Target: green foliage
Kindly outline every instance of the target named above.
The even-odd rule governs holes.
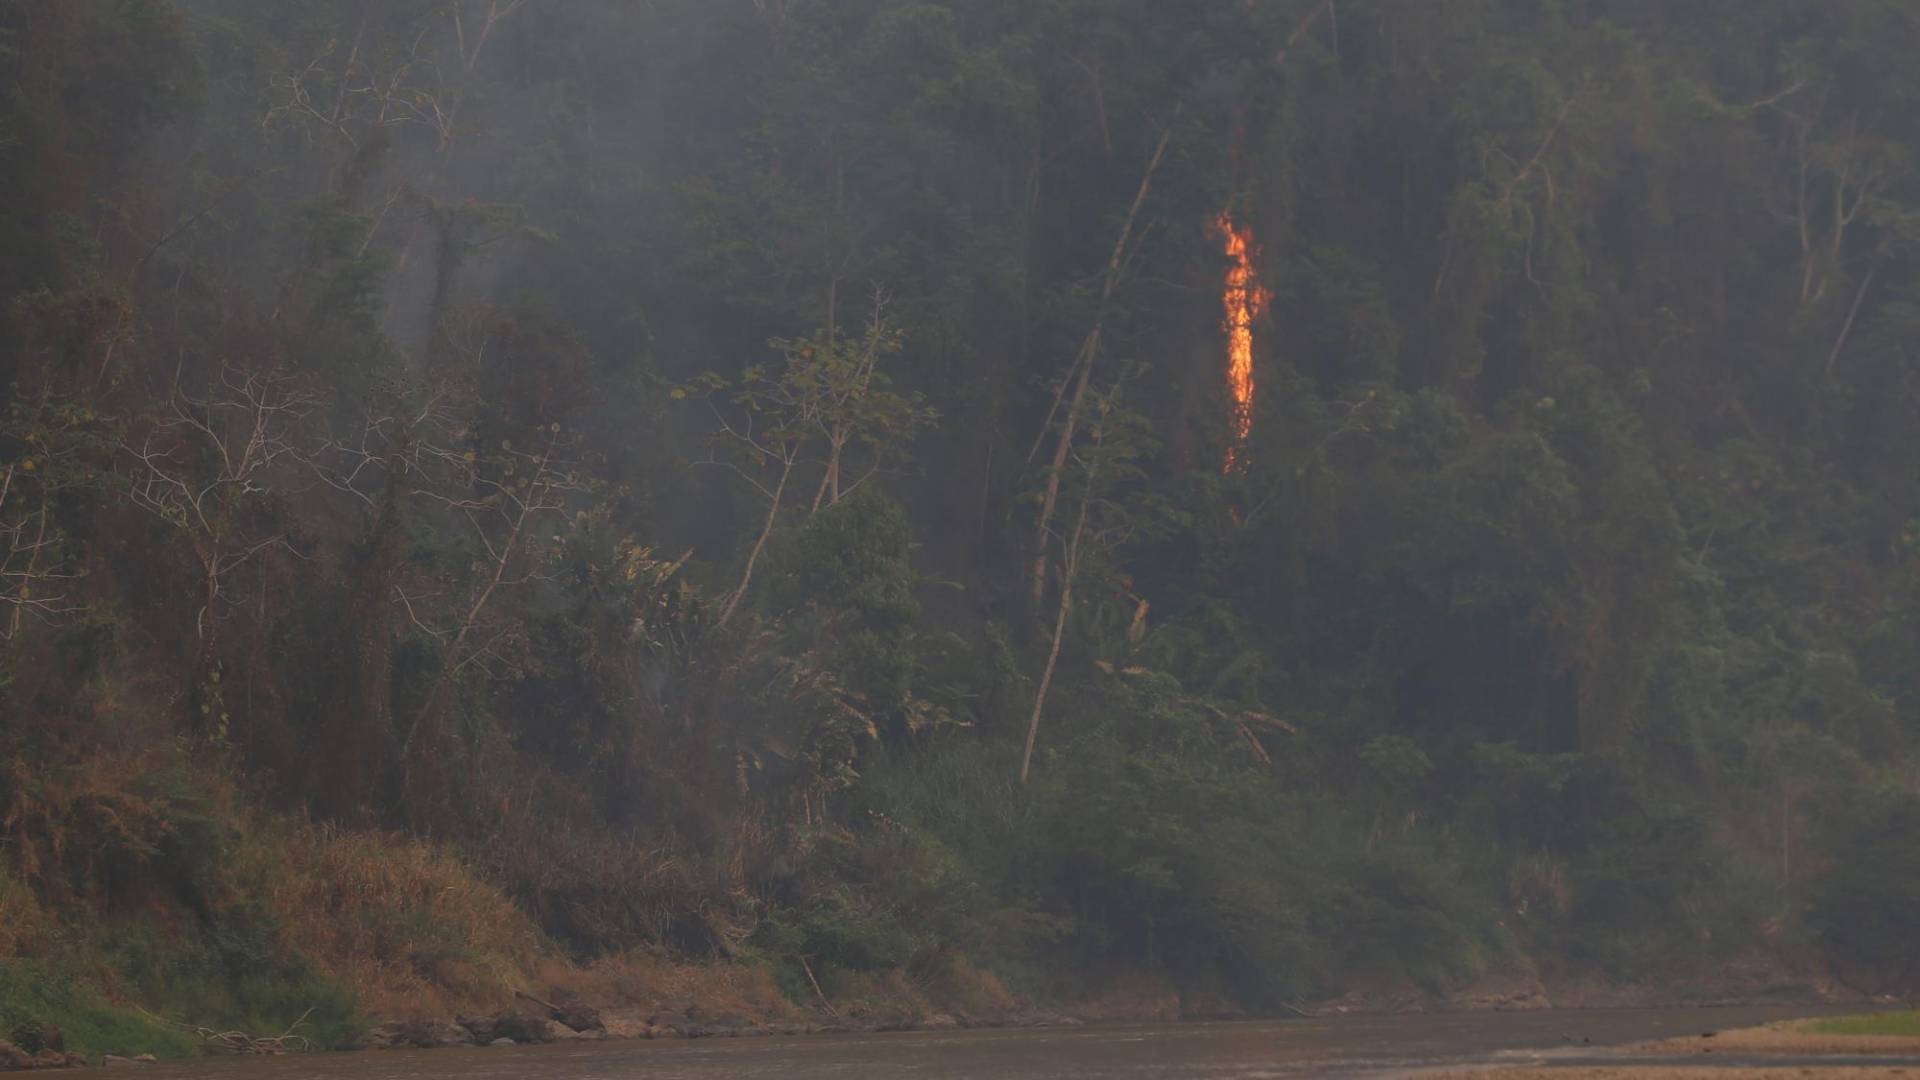
[[[161,1024],[130,1008],[111,1004],[95,990],[69,973],[40,962],[0,960],[0,1035],[24,1048],[32,1046],[47,1029],[57,1027],[68,1050],[92,1056],[111,1053],[126,1056],[148,1053],[170,1058],[191,1056],[199,1051],[199,1042],[192,1034]]]
[[[1895,985],[1902,985],[1920,970],[1920,947],[1916,947],[1916,919],[1920,919],[1920,857],[1909,840],[1920,823],[1920,797],[1897,791],[1875,791],[1836,809],[1822,847],[1837,864],[1813,892],[1810,913],[1812,927],[1829,945],[1871,970],[1883,972]]]
[[[915,695],[922,664],[913,628],[921,610],[916,591],[920,581],[910,562],[911,528],[904,511],[874,489],[859,492],[809,518],[780,549],[770,570],[769,602],[790,626],[791,648],[821,650],[821,660],[840,673],[848,689],[879,716],[913,729],[934,722],[933,708]]]
[[[182,942],[169,943],[156,938],[152,930],[132,923],[111,930],[102,947],[105,962],[148,1008],[179,1023],[264,1036],[292,1033],[308,1039],[319,1049],[343,1047],[363,1026],[349,995],[312,971],[302,959],[288,956],[272,919],[261,912],[238,906],[218,913],[201,929]]]
[[[1847,1017],[1815,1021],[1807,1025],[1808,1030],[1828,1034],[1851,1035],[1879,1035],[1909,1037],[1920,1037],[1920,1010],[1905,1010],[1871,1015]]]

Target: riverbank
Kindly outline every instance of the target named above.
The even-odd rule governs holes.
[[[168,857],[112,861],[114,890],[88,898],[58,877],[0,874],[0,1035],[26,1054],[180,1058],[272,1043],[317,1050],[539,1043],[616,1038],[664,1039],[1248,1019],[1219,983],[1106,964],[1063,972],[1027,954],[889,945],[894,923],[821,921],[810,933],[847,932],[849,939],[799,938],[756,900],[704,903],[736,877],[672,852],[554,832],[503,834],[487,847],[461,847],[388,832],[328,827],[268,811],[228,774],[199,766],[166,775],[180,794],[157,798],[148,761],[94,761],[43,784],[44,797],[63,806],[61,844],[93,851],[125,832]],[[1818,956],[1758,947],[1660,971],[1659,979],[1621,980],[1513,953],[1482,958],[1483,975],[1436,988],[1393,969],[1347,972],[1334,996],[1266,1004],[1269,1014],[1289,1017],[1751,1003],[1832,1003],[1864,1000],[1832,977]],[[791,844],[842,842],[826,833],[788,835]],[[822,939],[860,964],[829,960]],[[651,936],[685,943],[612,946]],[[116,809],[112,819],[81,812],[101,805]],[[729,921],[737,908],[758,922]]]
[[[1706,1031],[1697,1036],[1662,1039],[1619,1048],[1616,1062],[1514,1066],[1428,1073],[1427,1080],[1685,1080],[1719,1080],[1733,1073],[1762,1080],[1785,1080],[1809,1076],[1844,1078],[1908,1077],[1920,1072],[1920,1009],[1849,1017],[1788,1020],[1723,1032]]]
[[[752,1041],[767,1036],[847,1037],[890,1032],[955,1032],[971,1029],[1061,1029],[1120,1030],[1145,1024],[1185,1029],[1181,1021],[1221,1019],[1226,1007],[1216,999],[1181,994],[1159,981],[1140,976],[1114,979],[1102,995],[1047,1010],[1012,995],[994,978],[957,960],[947,972],[915,981],[898,974],[856,988],[842,981],[835,996],[797,1004],[784,995],[767,967],[750,963],[689,963],[659,954],[639,953],[606,958],[582,968],[551,960],[520,976],[526,986],[495,1007],[445,1014],[417,1009],[408,1016],[367,1024],[339,1043],[306,1043],[297,1024],[287,1038],[271,1032],[258,1047],[231,1032],[198,1031],[131,1010],[148,1028],[117,1033],[119,1038],[162,1038],[162,1056],[233,1056],[235,1050],[326,1049],[378,1051],[547,1045],[556,1051],[610,1041]],[[1567,1042],[1580,1043],[1589,1026],[1622,1010],[1512,1007],[1510,998],[1488,1000],[1498,981],[1463,988],[1457,995],[1412,1001],[1397,997],[1344,997],[1302,1009],[1283,1029],[1308,1033],[1330,1024],[1398,1024],[1391,1016],[1421,1023],[1453,1016],[1477,1024],[1503,1012],[1534,1035],[1566,1025]],[[37,1058],[0,1053],[0,1068],[102,1063],[99,1052],[57,1056],[36,1045]],[[1715,1046],[1733,1050],[1765,1050],[1759,1039],[1790,1030],[1778,1024],[1715,1035]],[[1706,1025],[1734,1018],[1709,1007],[1671,1010]],[[72,1031],[83,1045],[98,1046],[103,1031],[97,1020]],[[1674,1055],[1694,1039],[1645,1044],[1645,1052]],[[65,1004],[67,1016],[85,1017],[76,1000]],[[1700,1006],[1666,997],[1655,1005]],[[1748,1003],[1778,1010],[1778,1000]],[[122,1041],[121,1062],[134,1048]],[[41,1033],[59,1039],[58,1026]],[[1828,1040],[1860,1037],[1833,1033]],[[1810,1047],[1839,1047],[1830,1040]]]
[[[558,1080],[605,1080],[612,1077],[670,1076],[690,1080],[777,1076],[787,1080],[889,1080],[901,1076],[938,1076],[956,1080],[1062,1080],[1073,1077],[1125,1075],[1143,1080],[1180,1080],[1201,1074],[1221,1080],[1439,1069],[1495,1060],[1506,1051],[1547,1054],[1570,1034],[1597,1047],[1670,1037],[1697,1030],[1746,1028],[1792,1015],[1778,1006],[1737,1008],[1585,1010],[1398,1015],[1348,1015],[1292,1020],[828,1035],[807,1038],[587,1039],[541,1046],[305,1055],[279,1059],[198,1060],[149,1066],[135,1073],[162,1080],[512,1080],[535,1075]]]
[[[749,964],[687,964],[660,957],[625,956],[583,971],[547,970],[558,981],[536,994],[517,992],[508,1008],[489,1015],[405,1018],[374,1025],[355,1048],[486,1045],[500,1031],[517,1041],[538,1042],[609,1038],[700,1038],[1115,1025],[1254,1019],[1218,995],[1183,993],[1165,980],[1135,973],[1114,976],[1099,993],[1044,1006],[1015,995],[993,975],[954,957],[941,970],[914,979],[895,971],[851,985],[842,980],[831,996],[814,984],[814,1000],[797,1003],[784,996],[767,968]],[[1395,1015],[1753,1006],[1863,1004],[1866,997],[1829,980],[1791,975],[1776,963],[1763,978],[1757,965],[1731,964],[1715,979],[1701,976],[1635,986],[1588,979],[1543,980],[1531,969],[1494,974],[1439,994],[1394,981],[1362,982],[1336,998],[1281,1007],[1280,1018],[1324,1019],[1350,1015]]]

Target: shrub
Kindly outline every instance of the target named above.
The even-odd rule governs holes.
[[[424,1011],[446,1013],[465,1006],[491,1004],[511,994],[520,975],[545,946],[539,931],[500,889],[482,880],[443,847],[393,834],[304,826],[283,837],[263,885],[262,905],[283,925],[290,946],[313,961],[319,972],[352,989],[366,1008],[381,1013]]]

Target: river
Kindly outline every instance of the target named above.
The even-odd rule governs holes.
[[[795,1037],[577,1042],[537,1047],[394,1051],[215,1061],[148,1067],[138,1074],[152,1079],[196,1077],[211,1080],[593,1080],[720,1080],[724,1078],[797,1078],[988,1080],[1086,1080],[1090,1078],[1247,1080],[1301,1076],[1382,1076],[1433,1066],[1534,1059],[1530,1051],[1570,1051],[1754,1025],[1823,1010],[1801,1006],[1364,1015],[1282,1021]]]

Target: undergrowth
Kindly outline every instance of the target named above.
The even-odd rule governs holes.
[[[43,961],[0,960],[0,1036],[31,1052],[38,1050],[56,1027],[68,1051],[90,1055],[152,1053],[161,1057],[185,1057],[197,1052],[200,1043],[192,1034],[172,1028],[131,1008],[111,1003],[96,989],[67,971]]]
[[[320,973],[304,958],[287,950],[272,918],[255,909],[241,907],[177,941],[169,941],[147,924],[124,924],[107,931],[101,951],[118,979],[155,1013],[181,1025],[239,1032],[254,1036],[298,1035],[322,1050],[349,1044],[363,1026],[351,993]]]

